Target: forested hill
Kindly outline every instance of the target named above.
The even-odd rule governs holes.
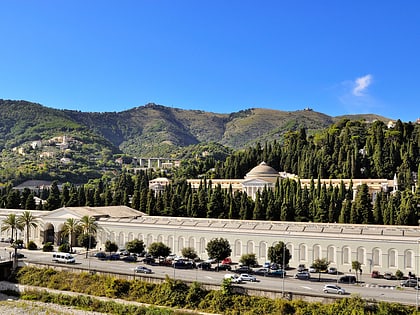
[[[69,137],[79,132],[92,137],[113,152],[117,150],[133,156],[167,156],[175,152],[179,152],[179,148],[197,144],[214,142],[233,149],[239,149],[247,147],[257,142],[262,143],[273,140],[282,140],[284,135],[289,131],[294,131],[304,127],[309,134],[327,127],[343,117],[336,118],[310,110],[301,110],[292,112],[257,108],[253,108],[230,114],[220,114],[195,110],[185,110],[153,104],[149,104],[120,112],[106,112],[102,113],[52,109],[38,104],[22,101],[0,100],[0,150],[16,147],[29,141],[40,140],[61,135],[65,132]],[[357,119],[388,121],[390,119],[374,115],[358,115]]]

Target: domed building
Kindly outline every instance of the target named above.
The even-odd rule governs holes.
[[[242,190],[247,193],[248,196],[255,200],[256,195],[257,191],[261,191],[265,187],[270,189],[274,188],[276,182],[280,176],[279,172],[264,162],[262,162],[255,167],[249,172],[246,175],[242,183]]]

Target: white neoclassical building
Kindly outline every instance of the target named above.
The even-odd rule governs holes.
[[[238,261],[242,254],[254,253],[260,263],[267,261],[268,248],[280,241],[285,242],[292,256],[290,266],[301,264],[310,265],[316,258],[327,258],[331,265],[346,273],[351,267],[352,260],[360,261],[364,274],[373,270],[394,272],[400,270],[404,272],[420,273],[419,267],[420,261],[420,228],[411,226],[356,225],[329,223],[310,223],[271,221],[257,221],[151,216],[125,206],[116,207],[66,207],[51,211],[32,211],[39,221],[38,227],[30,231],[30,239],[35,241],[38,245],[48,241],[58,244],[62,241],[61,231],[67,218],[79,219],[86,215],[95,217],[100,228],[97,237],[97,248],[104,248],[104,244],[107,240],[114,241],[121,249],[129,240],[142,239],[147,246],[154,242],[162,242],[171,248],[173,253],[180,254],[183,247],[193,247],[201,258],[207,258],[206,246],[209,241],[217,237],[227,238],[231,246],[233,261]],[[9,213],[21,214],[23,210],[0,209],[0,226]],[[2,231],[0,237],[5,239],[10,237],[10,231]],[[17,237],[24,239],[23,231]]]

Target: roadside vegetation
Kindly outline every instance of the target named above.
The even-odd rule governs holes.
[[[221,289],[209,291],[203,288],[200,283],[195,282],[189,286],[180,280],[174,280],[168,277],[160,284],[145,282],[141,280],[128,280],[88,273],[74,273],[46,268],[24,267],[17,273],[16,280],[19,284],[37,286],[41,290],[27,291],[20,296],[25,299],[75,306],[85,310],[94,310],[112,314],[173,314],[163,310],[155,310],[151,313],[147,313],[143,310],[138,310],[126,303],[108,302],[102,302],[97,299],[83,295],[72,296],[64,294],[53,294],[41,289],[46,288],[92,295],[93,296],[124,300],[180,309],[181,313],[173,313],[182,315],[182,309],[188,309],[212,313],[231,315],[290,314],[324,314],[328,315],[347,314],[357,315],[384,314],[403,315],[416,314],[414,307],[393,303],[366,301],[357,296],[340,299],[328,304],[316,303],[310,303],[299,300],[272,299],[268,298],[251,296],[235,293],[229,281],[224,281],[221,285]]]

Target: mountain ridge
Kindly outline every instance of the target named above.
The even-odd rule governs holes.
[[[200,110],[188,110],[150,103],[119,112],[85,112],[74,110],[56,109],[25,101],[4,100],[0,99],[0,149],[13,147],[22,143],[36,139],[42,136],[55,136],[60,133],[82,131],[102,139],[104,143],[109,141],[112,151],[119,150],[124,153],[136,156],[170,155],[179,148],[202,143],[214,142],[236,150],[244,148],[258,142],[276,140],[280,141],[285,133],[303,128],[307,129],[309,133],[324,128],[341,119],[353,119],[371,121],[376,120],[388,121],[391,119],[373,114],[342,115],[334,117],[308,109],[293,111],[285,111],[261,108],[251,108],[227,114],[212,113]]]

